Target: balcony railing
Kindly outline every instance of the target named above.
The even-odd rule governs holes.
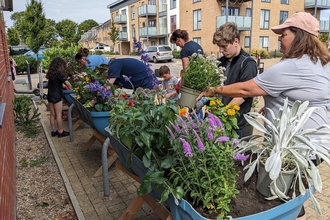
[[[144,28],[139,28],[139,33],[140,37],[150,37],[154,36],[167,35],[167,27],[142,27]]]
[[[239,30],[251,30],[252,26],[252,19],[251,17],[243,16],[228,16],[228,22],[235,22]],[[220,16],[216,18],[216,26],[217,28],[226,23],[226,16]]]
[[[118,36],[119,40],[127,40],[128,38],[128,33],[126,32],[119,32],[119,38]]]
[[[326,8],[330,9],[330,0],[305,0],[305,8],[312,8],[316,7],[322,9],[328,9]]]
[[[148,16],[152,15],[155,16],[157,14],[156,11],[156,5],[144,5],[139,7],[138,8],[138,16],[143,16],[150,15]]]
[[[117,15],[115,18],[115,23],[119,24],[120,23],[127,23],[127,15]]]

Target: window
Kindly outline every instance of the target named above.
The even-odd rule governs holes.
[[[170,9],[172,9],[176,8],[176,0],[170,0]]]
[[[156,27],[156,20],[151,20],[147,23],[150,24],[147,26],[152,27]]]
[[[193,3],[197,2],[201,2],[201,0],[193,0]]]
[[[271,2],[271,0],[261,0],[261,2]]]
[[[200,30],[201,28],[201,10],[197,10],[193,11],[193,30]]]
[[[289,0],[281,0],[281,4],[289,4]]]
[[[126,15],[126,9],[125,9],[121,11],[121,15]]]
[[[284,22],[288,17],[288,11],[280,11],[280,17],[279,24],[285,23]]]
[[[264,36],[260,36],[259,39],[259,48],[263,48],[267,50],[268,52],[269,41],[269,37],[267,36],[268,37]]]
[[[201,38],[193,38],[193,41],[199,44],[200,46],[201,44]]]
[[[228,7],[228,16],[238,16],[239,14],[239,8],[233,7]],[[226,7],[222,7],[222,14],[223,16],[226,15]]]
[[[252,9],[250,8],[246,8],[246,15],[244,16],[248,17],[252,17]]]
[[[261,10],[260,19],[260,29],[269,29],[269,23],[270,11],[268,10]]]
[[[250,48],[250,36],[245,36],[244,41],[244,47],[246,48]]]
[[[156,0],[148,0],[148,5],[156,5]]]
[[[132,25],[132,38],[136,37],[136,32],[135,25]]]
[[[135,20],[135,7],[133,6],[131,6],[131,19],[134,20]]]
[[[170,30],[172,34],[177,28],[176,21],[176,15],[172,15],[171,17],[170,15]]]

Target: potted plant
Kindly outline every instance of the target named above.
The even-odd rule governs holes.
[[[219,67],[220,61],[218,61],[214,55],[209,56],[203,55],[199,53],[194,53],[190,58],[187,68],[183,71],[182,80],[182,84],[180,90],[181,96],[179,100],[179,105],[186,107],[193,108],[195,107],[196,98],[201,92],[206,90],[210,87],[215,87],[223,84],[224,80],[226,79],[224,75],[224,67]]]
[[[311,159],[313,156],[318,161],[323,160],[330,165],[329,154],[329,150],[324,144],[329,142],[330,133],[328,125],[322,125],[316,128],[310,129],[303,129],[303,126],[316,108],[316,107],[307,108],[309,103],[308,101],[302,102],[296,100],[290,109],[287,98],[283,107],[280,109],[277,117],[272,110],[267,109],[273,120],[269,120],[262,115],[256,112],[251,112],[245,115],[246,120],[256,129],[261,133],[246,137],[241,139],[235,150],[236,153],[241,154],[249,153],[250,157],[249,162],[246,166],[247,171],[245,175],[245,180],[249,179],[256,168],[259,172],[258,178],[265,177],[266,184],[262,183],[258,184],[261,186],[265,185],[267,189],[259,189],[270,199],[279,198],[286,201],[296,197],[295,189],[291,198],[287,192],[290,187],[295,188],[298,184],[298,190],[302,195],[314,188],[317,192],[322,192],[322,181],[317,167]],[[293,171],[292,179],[284,183],[285,176],[283,172]],[[317,211],[320,212],[320,208],[314,196],[310,193]],[[267,174],[262,174],[263,170]]]

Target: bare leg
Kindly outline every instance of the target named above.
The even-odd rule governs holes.
[[[54,104],[55,118],[57,126],[58,131],[60,134],[63,130],[62,125],[62,101],[59,102]]]
[[[50,116],[50,122],[52,131],[56,131],[57,130],[57,126],[55,124],[55,118],[56,114],[55,112],[54,103],[49,102]]]

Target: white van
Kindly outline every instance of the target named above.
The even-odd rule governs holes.
[[[110,47],[105,45],[100,45],[96,46],[88,51],[94,52],[98,50],[104,52],[110,52]]]

